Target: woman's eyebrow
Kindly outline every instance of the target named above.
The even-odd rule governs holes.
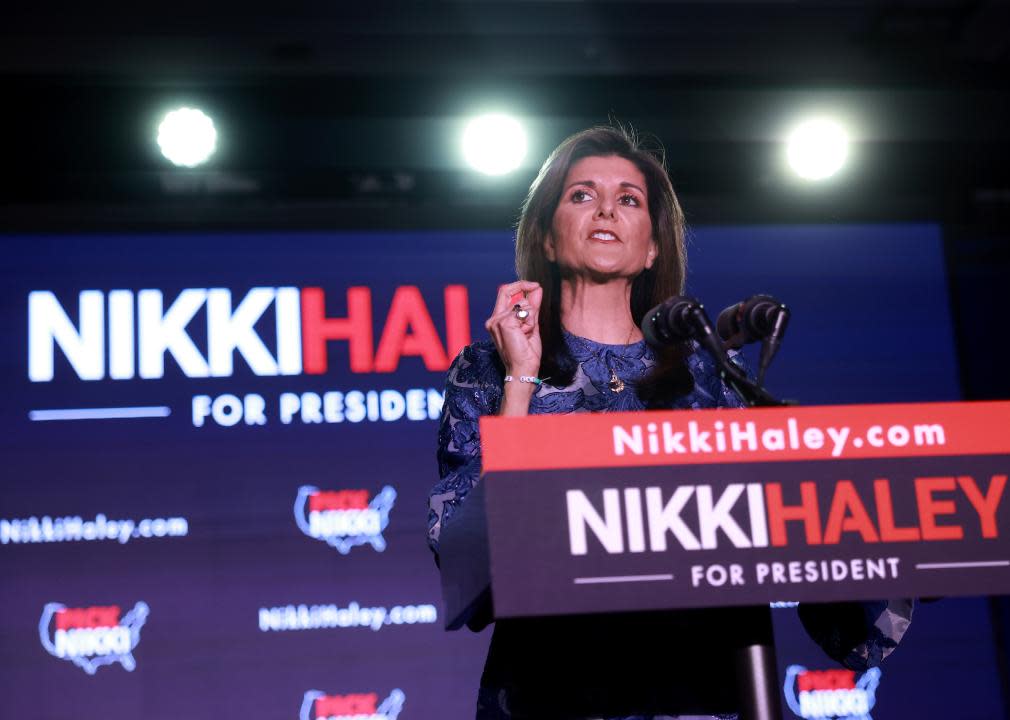
[[[632,188],[638,191],[644,195],[646,195],[645,190],[633,183],[624,181],[620,183],[620,187],[627,187]]]

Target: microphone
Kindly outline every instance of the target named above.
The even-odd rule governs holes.
[[[719,315],[717,321],[718,332],[728,348],[738,349],[745,344],[769,337],[774,331],[778,322],[782,324],[779,334],[784,333],[784,325],[788,322],[789,312],[785,305],[772,296],[759,294],[724,309]]]
[[[759,384],[763,382],[765,372],[780,345],[790,317],[790,310],[777,299],[768,295],[758,294],[724,309],[717,318],[717,330],[727,348],[739,349],[745,344],[761,340],[762,344],[758,377]]]
[[[784,404],[773,397],[747,377],[743,371],[728,359],[723,343],[700,302],[692,297],[673,296],[645,313],[641,325],[644,338],[653,347],[660,348],[693,339],[711,355],[720,370],[720,375],[747,405],[775,406]],[[784,329],[784,320],[779,319],[774,326],[779,328],[779,337]],[[779,315],[789,319],[784,305],[778,304],[781,308]]]
[[[642,322],[641,329],[647,342],[654,347],[658,348],[687,340],[694,339],[707,350],[719,361],[725,359],[725,352],[717,334],[701,303],[692,297],[674,296],[646,312]]]

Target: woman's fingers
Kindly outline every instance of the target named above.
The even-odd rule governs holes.
[[[528,335],[528,329],[536,326],[539,307],[539,301],[542,296],[542,289],[538,283],[530,281],[517,281],[500,286],[493,311],[485,324],[486,329],[491,330],[492,325],[502,325],[520,328]],[[520,311],[525,311],[525,317],[519,317]]]
[[[486,327],[501,355],[506,362],[513,359],[519,359],[515,355],[527,355],[529,351],[529,343],[536,330],[535,323],[532,313],[526,319],[518,319],[513,308],[509,308],[491,317],[486,323]]]
[[[485,323],[485,327],[489,333],[507,369],[519,372],[535,372],[539,366],[541,353],[539,339],[537,332],[539,306],[542,296],[542,288],[538,283],[530,281],[516,281],[499,287],[493,311]]]
[[[505,310],[512,307],[515,303],[512,298],[517,294],[522,293],[528,294],[540,289],[540,285],[536,282],[520,280],[500,286],[496,299],[495,305],[492,311],[492,316]]]
[[[493,328],[499,331],[509,329],[518,329],[531,321],[532,313],[524,320],[517,317],[516,312],[510,308],[500,313],[498,313],[489,318],[485,326],[489,331]]]

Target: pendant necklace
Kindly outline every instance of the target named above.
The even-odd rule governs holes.
[[[608,386],[611,391],[615,393],[621,393],[625,388],[625,382],[619,377],[618,377],[614,369],[607,362],[607,366],[610,371],[610,377],[608,382]],[[634,325],[629,333],[625,346],[629,345],[634,331]]]

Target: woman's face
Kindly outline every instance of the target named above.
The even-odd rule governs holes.
[[[545,251],[548,259],[559,264],[565,274],[581,274],[599,278],[632,278],[653,265],[657,250],[652,235],[652,223],[649,213],[646,181],[640,170],[629,160],[616,156],[589,156],[572,165],[565,179],[562,195],[554,214],[551,231],[545,243]]]

